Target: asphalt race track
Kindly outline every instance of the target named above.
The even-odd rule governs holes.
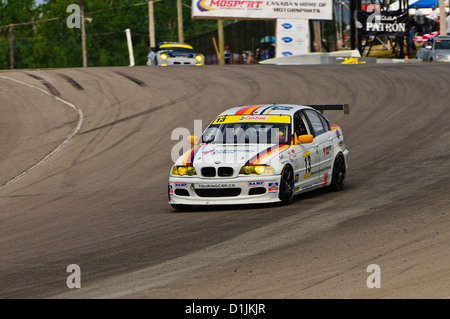
[[[149,68],[145,66],[133,67],[4,71],[0,75],[0,298],[400,298],[450,298],[450,114],[449,110],[450,64],[412,64],[284,66],[266,65]],[[350,115],[328,110],[324,115],[343,129],[349,156],[346,190],[339,192],[321,190],[302,195],[289,206],[223,207],[177,213],[168,203],[167,180],[172,163],[170,150],[180,141],[170,139],[174,128],[194,129],[194,120],[203,120],[203,129],[222,111],[230,107],[264,103],[323,104],[350,103]],[[66,284],[70,264],[80,265],[81,288],[69,289]],[[371,273],[366,270],[370,264],[379,265],[381,273],[381,288],[368,288],[366,282]]]

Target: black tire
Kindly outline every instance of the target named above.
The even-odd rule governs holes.
[[[279,193],[279,198],[285,206],[286,205],[290,204],[293,200],[294,194],[294,183],[295,185],[294,176],[294,172],[291,166],[290,165],[286,165],[283,169],[281,175]]]
[[[344,155],[340,152],[336,157],[334,163],[332,175],[332,180],[330,186],[331,189],[335,191],[340,191],[344,188],[346,176],[346,172],[345,159]]]

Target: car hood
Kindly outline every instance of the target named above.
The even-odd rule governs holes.
[[[440,50],[435,50],[432,52],[436,55],[450,55],[450,50],[444,49],[438,49]]]
[[[197,168],[208,166],[226,166],[240,169],[243,165],[262,164],[266,164],[274,157],[280,154],[280,152],[288,148],[288,145],[272,144],[200,144],[184,154],[179,158],[176,164],[179,165],[192,165]]]

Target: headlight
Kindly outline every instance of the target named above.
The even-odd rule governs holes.
[[[202,56],[200,55],[196,55],[195,58],[196,61],[200,62],[202,60]]]
[[[164,53],[160,55],[160,58],[164,60],[167,60],[168,58],[167,54],[164,54]]]
[[[178,175],[182,176],[185,175],[191,176],[196,175],[196,171],[194,167],[190,166],[174,166],[172,169],[172,175]]]
[[[243,166],[240,171],[240,174],[250,175],[251,174],[259,174],[257,175],[266,174],[273,174],[275,173],[275,169],[270,166],[266,165],[245,165],[247,166]]]

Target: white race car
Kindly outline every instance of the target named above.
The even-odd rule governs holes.
[[[170,42],[162,42],[152,49],[148,55],[147,65],[149,66],[160,65],[158,66],[179,65],[204,65],[205,61],[204,55],[195,51],[191,45],[186,43]]]
[[[182,155],[175,163],[170,173],[168,189],[169,193],[169,202],[175,209],[182,209],[189,205],[214,205],[247,204],[278,202],[289,204],[293,199],[294,195],[317,188],[328,186],[335,190],[342,190],[345,182],[348,150],[345,145],[342,129],[338,126],[330,123],[318,110],[344,109],[344,113],[348,113],[348,105],[328,105],[304,106],[288,104],[265,104],[232,108],[222,113],[210,124],[201,137],[189,136],[193,148]]]

